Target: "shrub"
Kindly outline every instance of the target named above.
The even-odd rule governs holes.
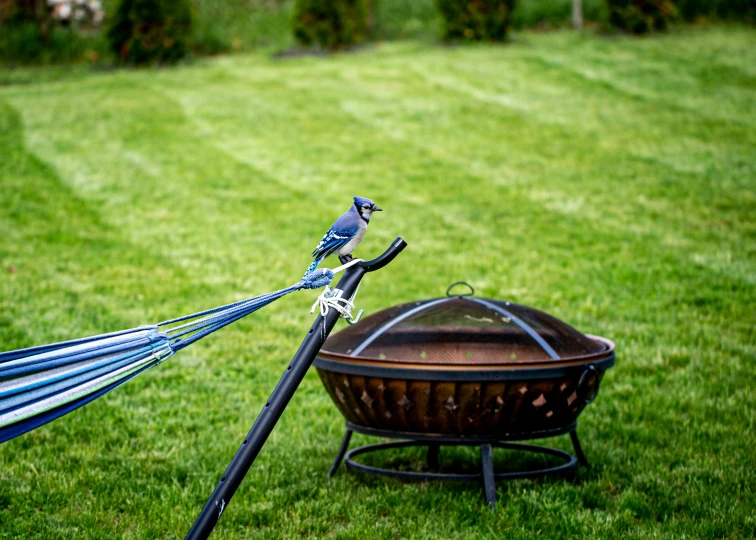
[[[184,57],[187,52],[187,44],[190,37],[192,17],[189,0],[121,0],[114,16],[112,25],[107,33],[112,51],[125,63],[136,64],[173,63]]]
[[[680,16],[687,21],[693,21],[700,18],[714,18],[727,19],[751,23],[756,22],[756,0],[677,0]]]
[[[511,18],[511,14],[515,6],[515,0],[438,0],[438,7],[443,19],[443,35],[445,40],[482,40],[500,42],[506,39],[507,31]]]
[[[0,61],[10,65],[42,64],[79,61],[90,55],[99,56],[99,43],[96,38],[81,37],[73,29],[53,26],[44,33],[38,24],[33,22],[25,22],[6,26],[0,32]]]
[[[363,42],[367,35],[367,0],[297,0],[295,7],[294,22],[294,36],[301,43],[308,46],[316,46],[333,50],[355,45]]]
[[[563,26],[571,26],[573,0],[519,0],[512,16],[511,27],[516,28],[542,26],[558,27]],[[599,21],[606,20],[605,8],[606,8],[605,0],[582,0],[583,16],[585,21]]]
[[[47,0],[0,0],[0,62],[11,65],[16,65],[80,61],[86,59],[93,61],[99,58],[104,49],[100,33],[95,31],[104,14],[99,3],[95,0],[61,0],[53,5]]]
[[[47,11],[42,0],[0,0],[0,22],[3,26],[16,23],[36,22],[40,18],[43,13],[45,16]]]
[[[435,0],[373,0],[375,25],[371,29],[371,36],[380,39],[390,39],[421,38],[436,39],[440,21],[440,17]]]
[[[636,34],[641,34],[656,30],[665,30],[677,14],[676,6],[672,0],[607,0],[609,12],[609,21],[611,25],[619,29]]]

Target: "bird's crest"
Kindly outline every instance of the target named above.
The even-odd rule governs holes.
[[[361,207],[367,205],[371,207],[375,205],[373,201],[367,198],[359,196],[354,196],[353,199],[356,206]]]

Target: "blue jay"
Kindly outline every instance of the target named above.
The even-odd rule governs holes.
[[[314,271],[322,260],[334,253],[338,255],[342,264],[352,260],[351,252],[355,249],[365,234],[372,212],[377,211],[383,211],[372,200],[362,197],[354,196],[354,203],[348,211],[338,218],[324,236],[312,253],[314,260],[305,273],[306,275]]]

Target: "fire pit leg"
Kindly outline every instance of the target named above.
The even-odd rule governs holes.
[[[427,450],[426,459],[427,466],[429,470],[438,470],[439,466],[439,455],[440,445],[436,443],[429,443]]]
[[[348,428],[343,439],[337,455],[332,465],[327,474],[328,477],[332,477],[338,469],[341,463],[348,448],[351,438],[353,431]]]
[[[489,508],[493,509],[495,507],[497,497],[496,493],[495,476],[493,464],[493,454],[491,444],[486,443],[480,445],[481,457],[482,476],[485,495]]]
[[[578,460],[582,465],[588,469],[590,469],[590,465],[584,453],[580,444],[576,430],[570,431],[570,436],[575,453]]]

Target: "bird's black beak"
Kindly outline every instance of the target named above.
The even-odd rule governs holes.
[[[374,205],[373,206],[371,210],[374,211],[382,211],[382,209]]]

